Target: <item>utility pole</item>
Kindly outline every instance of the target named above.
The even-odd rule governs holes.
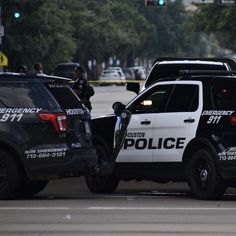
[[[0,28],[2,28],[2,4],[0,7]],[[0,33],[0,41],[1,51],[2,49],[2,36]]]
[[[1,73],[3,70],[3,66],[7,66],[8,64],[8,59],[3,53],[3,44],[4,28],[4,22],[5,24],[4,20],[6,19],[4,19],[5,11],[4,13],[5,9],[5,0],[1,0],[0,3],[1,1],[0,10],[0,69]]]
[[[2,37],[4,36],[4,13],[5,15],[4,10],[4,0],[1,0],[0,11],[0,48],[2,52],[3,48],[3,41]]]

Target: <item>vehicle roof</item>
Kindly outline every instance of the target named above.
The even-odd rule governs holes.
[[[130,67],[128,68],[135,69],[144,69],[144,67],[142,66],[132,66],[134,67]]]
[[[57,64],[57,66],[66,65],[79,65],[79,63],[69,62],[67,63],[61,63]]]
[[[230,67],[232,70],[236,70],[236,60],[235,58],[225,57],[158,57],[153,63],[153,65],[157,63],[157,62],[166,61],[203,61],[218,62],[227,63]]]
[[[120,67],[108,67],[105,69],[103,69],[108,71],[113,70],[118,71],[122,71],[122,68]]]
[[[0,73],[0,82],[3,81],[13,82],[16,81],[24,81],[31,82],[29,81],[36,82],[56,82],[63,83],[71,81],[71,79],[66,78],[62,77],[47,75],[38,75],[31,73],[22,74],[22,73],[7,72],[4,72]]]
[[[221,65],[225,64],[222,62],[208,61],[192,60],[191,60],[175,60],[171,61],[164,61],[158,62],[159,65],[166,64],[170,65],[173,64],[181,64],[181,65],[185,64],[189,64],[194,65],[192,64],[197,64],[202,65],[200,64],[209,65]]]
[[[105,69],[104,71],[103,69],[103,74],[104,72],[113,73],[118,73],[118,71],[117,70],[109,69]]]
[[[132,67],[123,67],[122,70],[134,71],[132,69]]]

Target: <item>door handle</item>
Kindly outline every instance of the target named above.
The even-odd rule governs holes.
[[[185,119],[184,122],[187,123],[192,123],[196,120],[195,119],[189,118],[187,119]]]
[[[151,124],[151,121],[147,120],[143,121],[141,121],[141,125],[147,125]]]

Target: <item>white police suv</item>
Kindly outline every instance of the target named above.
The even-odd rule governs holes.
[[[92,120],[93,139],[101,166],[110,164],[112,171],[105,176],[95,172],[86,177],[87,185],[92,192],[99,193],[112,193],[117,187],[120,180],[149,180],[159,182],[188,182],[193,196],[199,199],[217,199],[221,197],[228,186],[234,186],[236,182],[236,77],[233,71],[185,71],[180,76],[159,80],[148,87],[129,102],[126,106],[118,103],[115,104],[115,115],[97,118]],[[122,110],[125,110],[132,115],[126,120],[122,119]],[[120,127],[126,121],[125,129]]]

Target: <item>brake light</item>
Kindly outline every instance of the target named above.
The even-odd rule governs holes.
[[[234,115],[230,116],[230,120],[232,124],[236,124],[236,114],[232,114]]]
[[[39,113],[38,116],[42,121],[47,121],[51,122],[51,123],[56,131],[58,132],[62,132],[67,130],[68,125],[67,122],[67,118],[65,114],[63,113]]]

